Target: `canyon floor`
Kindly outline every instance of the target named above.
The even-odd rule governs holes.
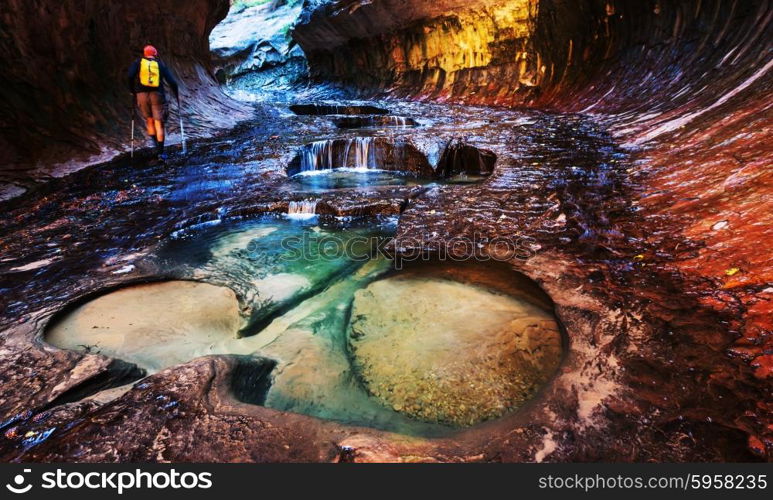
[[[214,138],[194,141],[161,165],[144,150],[52,180],[2,205],[0,348],[0,455],[4,461],[675,461],[763,461],[768,386],[754,382],[753,366],[729,354],[739,310],[710,308],[706,300],[728,297],[708,280],[685,278],[676,265],[700,249],[679,235],[679,220],[642,216],[638,201],[646,171],[633,168],[641,150],[617,142],[607,123],[592,116],[390,99],[358,100],[330,87],[310,87],[253,98],[254,116]],[[318,258],[325,238],[362,245],[360,257]],[[313,254],[287,261],[287,240],[306,242]],[[474,386],[485,378],[499,382],[489,393]],[[461,325],[454,315],[475,319],[477,328]],[[415,337],[389,337],[395,330]]]

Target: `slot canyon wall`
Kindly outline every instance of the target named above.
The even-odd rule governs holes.
[[[391,92],[490,105],[549,107],[564,111],[582,111],[593,105],[597,112],[636,110],[651,112],[688,103],[703,104],[743,83],[758,71],[767,70],[770,48],[764,34],[771,24],[769,1],[673,0],[622,1],[502,0],[415,2],[404,0],[309,0],[292,34],[308,56],[313,77],[343,81],[366,89],[381,88]]]
[[[3,68],[0,80],[0,180],[22,187],[36,178],[57,174],[55,166],[72,162],[76,166],[128,150],[130,141],[131,98],[125,84],[128,65],[138,56],[146,43],[153,43],[180,81],[187,125],[186,132],[195,136],[219,126],[230,126],[247,114],[224,95],[209,72],[209,32],[227,15],[229,0],[181,0],[104,2],[95,0],[51,2],[40,0],[6,0],[0,13],[0,58]],[[137,130],[138,146],[144,143],[145,134],[140,123]],[[171,105],[172,123],[176,123],[176,103]],[[173,125],[170,140],[177,142],[177,128]]]

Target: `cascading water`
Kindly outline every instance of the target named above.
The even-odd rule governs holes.
[[[301,172],[309,172],[319,170],[328,170],[338,168],[347,168],[364,169],[375,168],[374,150],[373,145],[375,137],[357,137],[352,139],[318,141],[306,146],[301,155]]]
[[[301,156],[301,172],[307,172],[325,168],[333,168],[333,147],[334,141],[330,140],[318,141],[308,145],[304,149]]]
[[[401,128],[405,128],[408,126],[408,122],[406,118],[402,116],[390,116],[389,119],[389,125],[395,127]]]
[[[375,138],[371,137],[358,137],[348,141],[344,153],[343,166],[348,166],[350,154],[354,154],[354,162],[353,167],[357,169],[369,169],[374,162],[370,162],[372,149],[371,146]]]
[[[317,200],[304,200],[302,201],[290,201],[288,209],[288,215],[292,218],[310,218],[315,216],[318,202]]]

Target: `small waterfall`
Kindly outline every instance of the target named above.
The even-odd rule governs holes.
[[[356,137],[358,138],[348,140],[344,153],[343,162],[343,166],[347,167],[351,164],[355,169],[367,169],[376,165],[372,165],[371,158],[372,146],[374,139],[373,137]],[[350,154],[353,154],[353,162],[350,162]]]
[[[292,201],[289,203],[288,214],[291,218],[310,218],[315,216],[318,201],[314,200],[304,200],[302,201]]]
[[[405,117],[401,116],[390,116],[389,119],[390,125],[396,127],[402,128],[406,128],[408,125],[407,120]]]
[[[305,146],[301,154],[301,172],[308,172],[318,170],[325,170],[350,167],[361,169],[376,168],[373,147],[375,137],[357,137],[351,139],[318,141]]]
[[[328,140],[326,141],[318,141],[304,147],[301,157],[301,171],[304,172],[333,168],[333,149],[334,141]]]

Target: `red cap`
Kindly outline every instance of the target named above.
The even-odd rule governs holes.
[[[159,54],[156,48],[151,45],[148,45],[144,47],[143,51],[144,57],[150,58],[155,57]]]

